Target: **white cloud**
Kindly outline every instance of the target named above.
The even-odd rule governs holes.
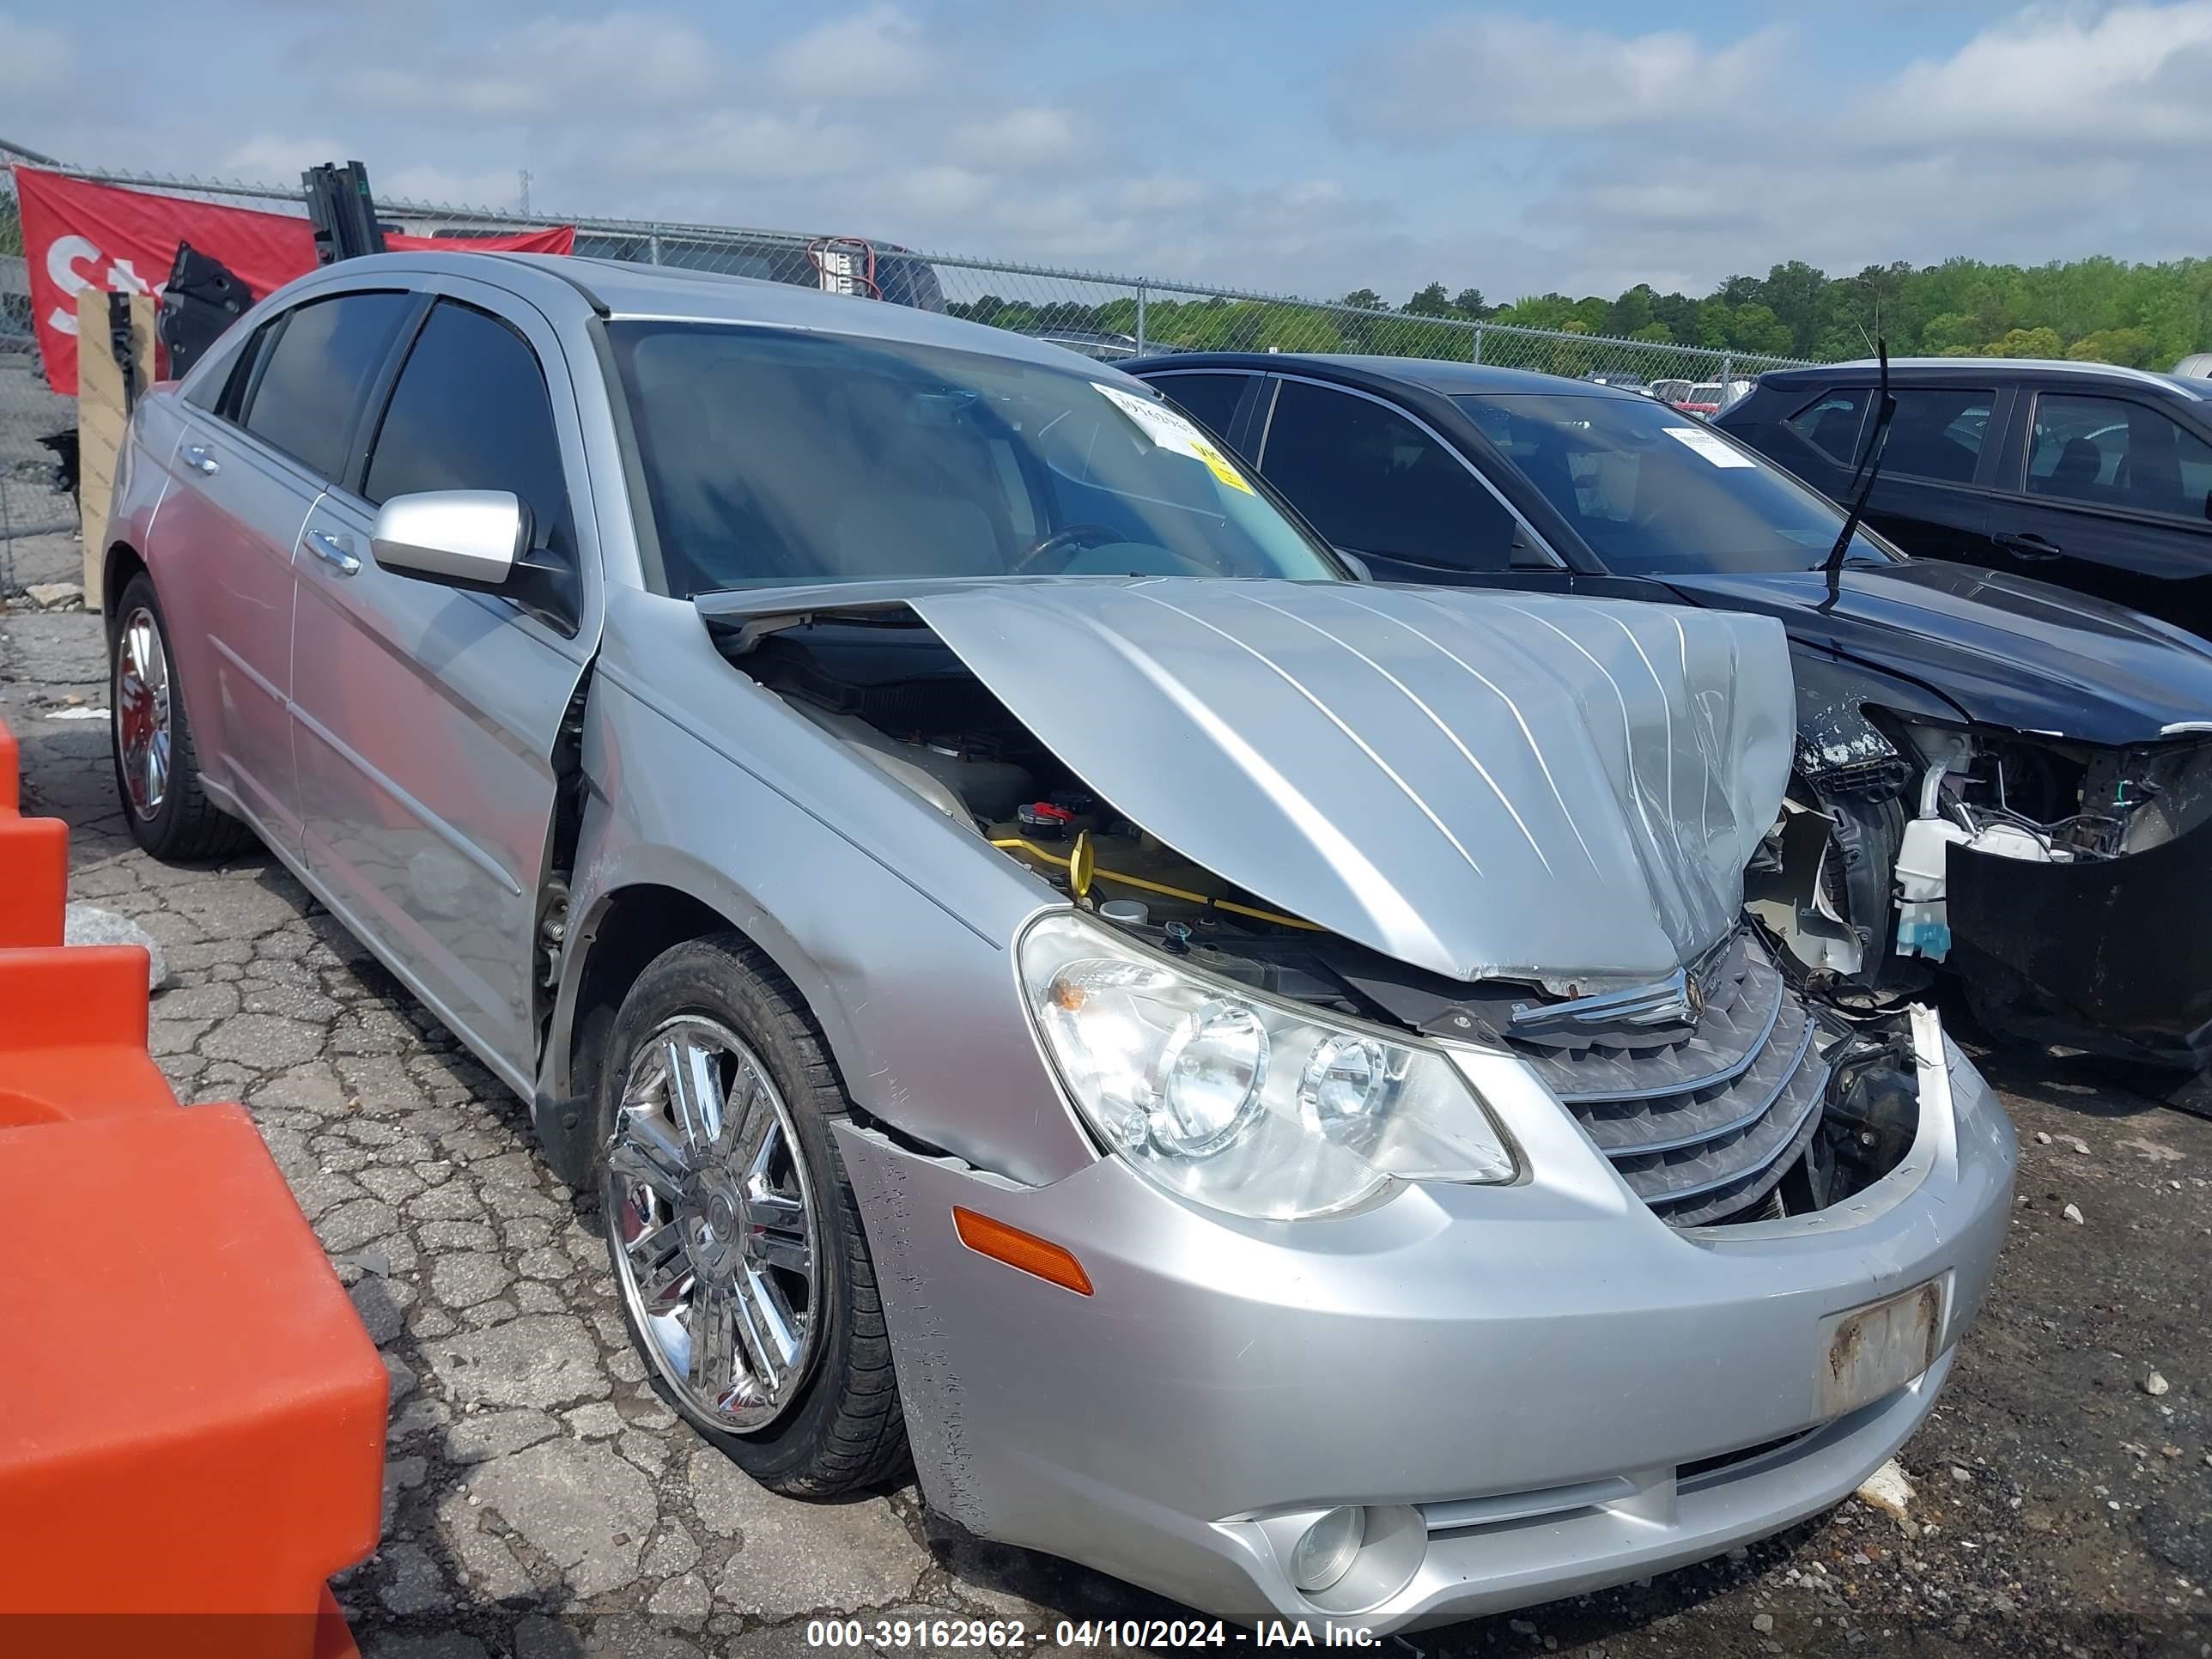
[[[1063,167],[1079,161],[1085,147],[1082,126],[1069,110],[1045,106],[1023,106],[985,118],[963,121],[951,131],[949,147],[956,156],[987,167]]]
[[[718,73],[719,53],[693,25],[670,14],[617,10],[596,18],[538,20],[483,40],[462,40],[441,31],[416,29],[341,81],[342,89],[365,107],[501,120],[566,116],[581,120],[605,117],[626,106],[660,110],[694,100],[724,83]]]
[[[947,164],[934,164],[902,170],[888,179],[888,194],[913,221],[926,222],[969,217],[988,208],[999,193],[988,178],[968,167]]]
[[[2212,3],[2188,0],[2178,4],[2121,4],[2097,12],[2075,7],[2033,6],[1982,33],[1948,59],[1914,62],[1869,103],[1867,115],[1922,139],[2025,140],[2040,148],[2103,150],[2136,146],[2153,148],[2212,142]]]
[[[934,87],[950,92],[938,54],[925,40],[917,21],[896,7],[880,6],[867,11],[823,23],[784,45],[772,54],[769,66],[783,90],[808,100],[855,99],[909,92]]]
[[[1346,131],[1487,160],[1514,134],[1541,133],[1553,182],[1520,216],[1550,270],[1544,287],[1609,295],[1640,280],[1702,291],[1724,276],[1799,258],[1837,274],[1900,258],[1926,264],[1956,254],[2033,263],[2099,252],[2156,258],[2201,251],[2201,231],[2181,205],[2201,198],[2212,118],[2212,0],[2098,6],[2033,4],[1990,24],[1948,56],[1916,60],[1858,93],[1818,94],[1820,65],[1790,59],[1789,38],[1769,29],[1709,49],[1680,34],[1612,37],[1492,12],[1467,14],[1349,67],[1335,88],[1335,111]],[[1513,291],[1477,256],[1481,284],[1499,296]]]
[[[1711,109],[1740,89],[1767,80],[1780,62],[1786,33],[1773,27],[1713,50],[1686,32],[1660,32],[1629,38],[1501,11],[1477,10],[1451,14],[1371,48],[1346,65],[1334,100],[1338,124],[1349,135],[1416,143],[1441,141],[1482,130],[1581,133],[1678,121],[1692,131]]]
[[[351,158],[345,141],[328,135],[301,136],[264,132],[254,135],[222,155],[215,172],[222,178],[251,182],[289,183],[307,167],[326,162],[343,162]]]
[[[869,135],[861,125],[830,120],[815,109],[784,113],[765,109],[719,112],[673,126],[641,123],[621,137],[612,150],[614,169],[635,178],[752,180],[767,179],[814,180],[837,176],[869,164],[875,157]]]

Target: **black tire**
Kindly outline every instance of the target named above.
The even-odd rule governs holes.
[[[250,827],[217,807],[205,793],[182,689],[177,680],[164,617],[149,574],[142,570],[130,580],[116,604],[108,625],[111,756],[118,801],[133,839],[144,852],[164,862],[205,861],[234,855],[252,848],[257,841]],[[143,611],[158,637],[166,668],[169,764],[165,789],[149,815],[137,805],[125,780],[122,643],[126,623]]]
[[[626,996],[611,1029],[595,1107],[594,1158],[603,1224],[625,1325],[663,1401],[762,1486],[787,1496],[824,1498],[893,1481],[908,1468],[908,1454],[885,1322],[862,1222],[830,1125],[849,1112],[849,1103],[822,1036],[795,988],[757,948],[734,933],[678,945],[650,963]],[[808,1378],[774,1421],[750,1432],[733,1433],[706,1419],[666,1381],[625,1293],[613,1188],[605,1155],[625,1084],[643,1045],[670,1020],[685,1017],[710,1018],[742,1039],[760,1060],[787,1108],[812,1194],[820,1239],[817,1255],[830,1317],[816,1335]]]

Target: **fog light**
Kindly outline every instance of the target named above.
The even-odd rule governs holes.
[[[1294,1547],[1291,1564],[1293,1583],[1301,1593],[1313,1594],[1327,1590],[1340,1580],[1350,1568],[1364,1541],[1365,1532],[1365,1510],[1357,1506],[1345,1506],[1325,1512],[1307,1528]]]

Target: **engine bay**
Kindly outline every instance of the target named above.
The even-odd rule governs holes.
[[[1274,997],[1432,1037],[1501,1047],[1527,1058],[1653,1207],[1676,1226],[1771,1219],[1825,1208],[1872,1184],[1903,1160],[1917,1131],[1918,1076],[1904,1015],[1855,1012],[1788,984],[1770,964],[1780,947],[1753,918],[1659,988],[1596,979],[1459,980],[1401,962],[1280,909],[1180,854],[1094,793],[910,611],[896,609],[793,617],[722,641],[732,663],[871,764],[1103,922],[1219,979]]]
[[[1992,729],[1945,726],[1883,718],[1865,736],[1881,753],[1846,768],[1824,769],[1815,784],[1796,783],[1750,876],[1752,908],[1806,969],[1891,991],[1913,989],[1914,981],[1883,949],[1890,906],[1896,907],[1895,957],[1941,964],[1952,952],[1948,904],[1951,848],[2039,865],[2101,865],[2163,847],[2212,821],[2212,741],[2200,738],[2112,749]]]

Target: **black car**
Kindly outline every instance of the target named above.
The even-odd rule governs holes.
[[[1800,738],[1788,798],[1751,898],[1807,971],[1835,975],[1875,995],[1911,988],[1935,962],[1959,973],[1986,1024],[2013,1034],[2185,1070],[2212,1061],[2212,645],[2154,618],[2014,574],[1905,555],[1863,528],[1832,558],[1844,516],[1826,499],[1712,427],[1643,395],[1536,374],[1423,360],[1197,353],[1129,365],[1218,434],[1376,580],[1508,587],[1686,603],[1776,616],[1790,632],[1798,679]]]
[[[1906,551],[2025,574],[2136,608],[2212,638],[2212,383],[2111,366],[2049,361],[1935,359],[1893,362],[1890,385],[1898,404],[1866,517],[1875,528]],[[1842,500],[1871,434],[1879,368],[1868,363],[1768,372],[1750,395],[1719,415],[1717,424],[1831,496]]]

